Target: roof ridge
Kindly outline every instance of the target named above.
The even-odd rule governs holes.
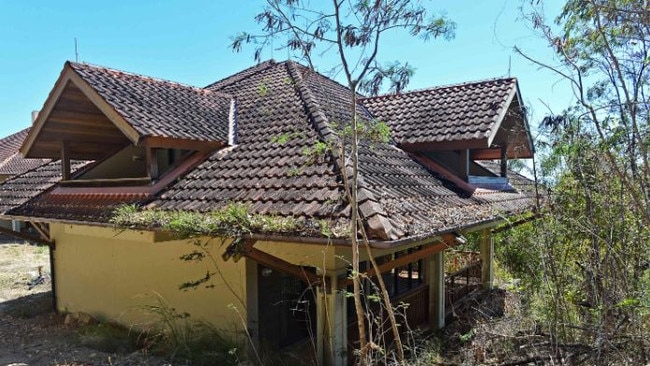
[[[270,67],[279,64],[273,59],[269,59],[243,70],[216,81],[204,87],[203,89],[210,90],[217,88],[223,88],[239,82],[253,75]]]
[[[492,82],[501,81],[514,81],[516,86],[518,79],[515,77],[499,77],[495,78],[491,78],[473,81],[456,83],[448,84],[437,86],[421,88],[411,90],[397,94],[383,94],[375,96],[361,97],[359,98],[359,102],[362,102],[366,100],[387,99],[387,98],[398,97],[406,95],[416,94],[426,92],[430,92],[436,90],[440,90],[466,86],[473,85],[484,84]]]
[[[70,61],[65,62],[70,65],[75,71],[79,70],[76,68],[88,68],[97,69],[110,72],[126,75],[154,82],[174,85],[195,90],[202,93],[209,92],[216,92],[207,89],[179,82],[161,78],[155,77],[133,72],[112,68],[85,62],[82,63]]]
[[[381,238],[385,240],[390,239],[391,234],[396,230],[390,222],[387,214],[380,200],[376,198],[370,189],[366,187],[365,180],[361,171],[357,171],[357,194],[358,208],[359,212],[366,221],[370,236]],[[309,114],[319,135],[326,141],[332,141],[339,138],[329,125],[328,120],[320,105],[312,93],[311,89],[304,80],[300,71],[294,61],[288,60],[286,63],[289,74],[297,84],[300,97],[306,105]],[[341,175],[344,172],[338,161],[340,155],[338,151],[332,150],[331,153],[334,157],[334,164]],[[344,168],[348,175],[351,175],[351,167],[346,165]],[[309,68],[305,68],[307,72],[317,72]]]
[[[319,103],[314,96],[311,90],[303,78],[301,72],[294,61],[289,60],[285,62],[289,75],[294,81],[298,87],[297,90],[301,99],[302,99],[306,106],[308,113],[311,117],[316,131],[322,139],[328,142],[331,142],[339,136],[333,131],[328,122],[329,122]],[[309,69],[309,71],[314,72],[313,70]]]

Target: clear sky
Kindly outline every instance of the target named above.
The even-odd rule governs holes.
[[[75,37],[78,44],[78,61],[86,62],[197,86],[204,86],[254,64],[251,47],[239,54],[235,54],[228,48],[232,36],[241,30],[256,31],[261,29],[252,19],[263,8],[264,0],[165,0],[149,1],[114,0],[110,1],[66,0],[0,0],[0,136],[5,136],[29,126],[31,112],[42,107],[66,60],[75,60]],[[543,42],[537,38],[521,18],[519,10],[520,0],[444,0],[424,2],[429,8],[443,12],[457,23],[456,38],[450,41],[435,40],[424,43],[420,40],[401,37],[387,38],[381,47],[380,59],[386,61],[407,61],[417,70],[409,88],[419,88],[491,78],[510,75],[518,78],[524,102],[532,109],[531,127],[536,126],[549,104],[557,113],[570,104],[571,90],[558,77],[535,66],[515,54],[511,49],[516,45],[543,59],[549,60],[551,55]],[[545,1],[548,14],[554,15],[559,11],[561,0]],[[287,59],[287,52],[268,50],[264,58]]]

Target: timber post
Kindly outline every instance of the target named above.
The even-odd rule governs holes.
[[[445,291],[444,251],[444,250],[432,255],[427,262],[426,269],[426,276],[429,287],[429,319],[430,324],[433,329],[442,329],[445,325]]]
[[[347,309],[347,299],[344,292],[337,288],[337,281],[327,281],[330,282],[317,287],[318,291],[317,302],[317,350],[319,365],[348,366],[347,354],[348,332]],[[327,289],[326,286],[332,286]]]
[[[481,232],[480,245],[481,269],[481,277],[482,287],[488,290],[493,288],[493,271],[494,273],[493,259],[494,245],[492,236],[490,230],[485,230]]]

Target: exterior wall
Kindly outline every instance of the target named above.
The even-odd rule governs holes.
[[[207,270],[214,270],[209,261],[189,262],[179,260],[180,256],[191,252],[194,248],[190,242],[163,240],[154,232],[120,231],[109,228],[75,225],[51,224],[51,234],[56,244],[54,262],[58,310],[66,312],[85,312],[102,319],[113,320],[128,326],[137,326],[151,320],[143,309],[145,305],[157,304],[157,293],[180,313],[187,312],[196,320],[204,319],[223,329],[240,329],[241,320],[230,304],[234,305],[245,320],[246,314],[246,258],[241,259],[236,265],[233,261],[223,262],[220,256],[222,249],[219,242],[214,242],[215,256],[223,277],[215,276],[213,280],[214,288],[202,288],[179,291],[179,285],[185,281],[199,279],[205,276]],[[224,279],[235,292],[237,297],[224,284]]]

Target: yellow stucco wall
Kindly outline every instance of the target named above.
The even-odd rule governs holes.
[[[258,315],[257,292],[257,263],[243,258],[237,264],[232,261],[224,262],[220,257],[226,247],[217,240],[213,240],[213,253],[215,261],[189,262],[181,260],[180,256],[191,252],[195,247],[188,240],[172,240],[167,235],[147,231],[119,230],[103,227],[62,224],[51,224],[50,232],[56,244],[54,255],[54,264],[58,310],[65,312],[85,312],[102,319],[115,321],[128,326],[144,326],[153,319],[145,311],[146,305],[156,305],[158,294],[180,313],[187,312],[196,320],[206,320],[223,329],[240,330],[245,322],[253,332]],[[349,247],[317,244],[258,241],[254,247],[293,264],[315,267],[319,275],[325,274],[330,277],[345,276],[351,253]],[[216,264],[224,277],[214,276],[212,282],[215,287],[182,291],[178,288],[183,282],[202,278],[208,270],[214,271]],[[374,255],[383,255],[393,250],[376,250]],[[361,250],[362,261],[366,259],[367,253]],[[233,310],[233,304],[239,311]]]
[[[245,320],[246,312],[246,258],[237,263],[221,261],[219,243],[215,243],[215,253],[218,265],[225,279],[244,304],[224,285],[223,279],[214,276],[214,288],[179,291],[179,285],[185,281],[198,279],[214,268],[208,261],[198,262],[188,262],[178,259],[182,255],[190,252],[195,248],[188,241],[159,241],[154,232],[119,231],[109,228],[75,225],[51,224],[51,234],[56,243],[55,258],[56,287],[59,310],[67,312],[83,311],[100,318],[116,321],[129,326],[142,324],[149,321],[143,306],[156,303],[156,294],[160,294],[176,311],[190,313],[193,319],[201,319],[209,321],[221,328],[238,329],[243,321],[230,305],[236,305]]]

